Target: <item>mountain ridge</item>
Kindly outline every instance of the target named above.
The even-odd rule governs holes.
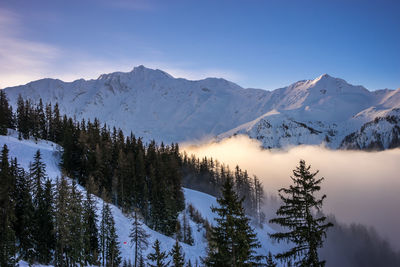
[[[344,137],[359,130],[362,125],[386,114],[395,108],[400,107],[400,89],[394,90],[387,89],[371,91],[360,85],[354,86],[342,79],[323,74],[314,79],[298,81],[287,86],[270,91],[259,89],[243,88],[237,84],[221,78],[210,78],[194,81],[181,78],[175,78],[162,70],[150,69],[141,65],[128,72],[115,72],[101,75],[96,79],[87,80],[79,79],[68,83],[57,79],[44,79],[17,86],[4,89],[14,107],[19,94],[36,102],[42,97],[44,103],[59,103],[61,112],[79,119],[93,119],[97,117],[108,125],[122,128],[127,134],[131,131],[147,140],[153,139],[168,142],[187,142],[215,138],[219,139],[238,134],[246,134],[252,138],[263,140],[262,145],[267,148],[304,144],[320,144],[328,140],[328,147],[338,148]],[[268,124],[277,131],[273,133],[262,125]],[[258,130],[251,129],[250,124]],[[310,133],[309,128],[316,129]]]

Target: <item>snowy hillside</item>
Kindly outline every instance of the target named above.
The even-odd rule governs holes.
[[[175,78],[160,70],[154,70],[140,66],[127,73],[118,72],[102,75],[96,80],[79,80],[68,83],[53,79],[43,79],[20,86],[4,89],[15,108],[18,94],[37,102],[41,97],[44,102],[59,103],[61,112],[79,119],[97,117],[108,125],[120,127],[128,134],[132,131],[138,136],[159,141],[170,142],[193,141],[218,136],[219,139],[238,134],[246,134],[261,141],[264,147],[282,147],[288,145],[325,143],[332,148],[338,148],[345,136],[357,131],[365,124],[400,106],[400,90],[387,90],[369,91],[361,86],[354,86],[341,79],[332,77],[326,74],[311,80],[305,80],[294,83],[289,86],[271,91],[256,89],[245,89],[233,83],[223,79],[212,78],[196,81]]]
[[[60,170],[58,166],[60,152],[60,148],[55,144],[47,141],[41,141],[35,142],[31,140],[18,140],[17,136],[15,133],[10,136],[0,136],[0,146],[7,145],[10,151],[10,157],[16,157],[21,167],[28,169],[29,165],[38,149],[40,149],[43,161],[46,165],[47,176],[55,183],[57,178],[61,176]],[[122,258],[133,261],[133,250],[130,245],[129,234],[132,221],[127,214],[123,214],[117,207],[111,205],[121,249]],[[205,239],[205,231],[201,224],[197,224],[189,218],[189,223],[192,229],[193,233],[194,244],[191,246],[184,243],[180,243],[186,256],[186,260],[190,259],[192,263],[200,262],[200,257],[205,257],[207,243]],[[200,213],[202,217],[213,223],[214,215],[209,207],[217,205],[216,199],[209,195],[196,191],[188,189],[184,189],[186,205],[192,204]],[[268,250],[274,253],[282,249],[282,245],[272,244],[268,237],[268,232],[273,231],[265,224],[263,229],[257,228],[256,231],[262,246],[259,250],[259,253],[266,254]],[[150,236],[149,240],[152,245],[156,239],[160,239],[162,251],[170,251],[175,242],[173,238],[168,237],[152,230],[146,226],[143,227]],[[97,204],[98,216],[100,216],[103,203],[100,198],[96,198]],[[147,255],[151,250],[151,245],[144,254]],[[79,190],[85,192],[84,188],[80,187]],[[183,213],[180,217],[182,220]]]

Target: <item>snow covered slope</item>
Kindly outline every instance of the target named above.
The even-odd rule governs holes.
[[[20,165],[27,170],[37,150],[40,149],[43,161],[46,165],[47,176],[55,183],[57,178],[62,175],[58,166],[59,161],[60,149],[57,145],[51,142],[44,141],[18,140],[16,132],[10,136],[0,136],[0,146],[7,145],[10,151],[10,157],[16,157]],[[129,234],[132,221],[127,214],[122,213],[117,207],[111,205],[112,212],[115,220],[118,237],[120,243],[122,258],[133,261],[133,250],[130,245]],[[207,243],[205,239],[205,230],[199,225],[189,219],[189,223],[193,232],[194,244],[191,246],[181,242],[181,245],[186,256],[186,260],[190,259],[193,265],[196,261],[200,263],[200,257],[205,257]],[[210,195],[189,189],[184,189],[186,205],[192,204],[200,213],[203,217],[212,223],[215,215],[211,211],[210,207],[217,205],[216,199]],[[257,228],[256,231],[259,239],[262,245],[258,252],[265,255],[269,251],[275,253],[281,250],[285,245],[272,244],[268,237],[268,233],[273,231],[268,225],[264,225],[263,229]],[[168,237],[152,230],[146,226],[144,226],[145,231],[150,235],[149,241],[152,245],[157,238],[161,243],[161,247],[163,251],[170,251],[175,242],[173,238]],[[100,218],[103,202],[100,198],[96,198],[99,219]],[[152,250],[150,246],[144,253],[145,256]],[[84,194],[86,189],[79,187]],[[180,218],[183,218],[181,213]]]
[[[218,136],[218,140],[237,134],[246,134],[253,138],[261,140],[264,147],[282,147],[288,145],[325,143],[332,148],[338,148],[345,136],[360,130],[361,126],[394,109],[400,107],[400,90],[387,90],[369,91],[361,86],[354,86],[341,79],[324,74],[315,79],[299,81],[288,86],[271,91],[256,89],[245,89],[233,83],[223,79],[212,78],[196,81],[175,78],[160,70],[154,70],[140,66],[127,73],[118,72],[101,75],[97,80],[79,80],[68,83],[53,79],[43,79],[20,86],[5,89],[14,107],[19,94],[37,101],[42,98],[44,102],[59,103],[61,112],[80,119],[98,117],[100,121],[121,128],[127,133],[132,131],[138,136],[159,141],[172,142],[191,141]]]

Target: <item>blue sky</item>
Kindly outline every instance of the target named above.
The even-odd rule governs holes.
[[[25,83],[32,80],[47,77],[59,78],[69,81],[79,78],[96,78],[102,73],[117,71],[130,71],[134,66],[142,64],[149,67],[162,69],[177,77],[200,79],[210,76],[226,78],[246,87],[273,89],[287,85],[298,80],[314,78],[324,73],[344,79],[353,84],[362,84],[371,90],[382,88],[400,88],[400,1],[352,1],[264,0],[229,1],[217,0],[186,1],[116,0],[82,0],[78,1],[40,0],[1,0],[0,8],[0,88]]]

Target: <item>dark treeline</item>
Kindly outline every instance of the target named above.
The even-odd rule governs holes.
[[[36,153],[28,171],[26,171],[18,165],[17,159],[9,159],[9,150],[5,144],[1,151],[0,164],[0,212],[1,216],[0,225],[0,266],[15,266],[19,260],[24,260],[31,264],[36,262],[58,266],[76,266],[99,264],[110,266],[118,266],[121,262],[119,247],[115,230],[115,225],[108,204],[103,205],[102,216],[99,230],[97,225],[96,204],[89,190],[84,198],[75,182],[69,183],[64,176],[57,180],[55,186],[46,175],[45,166],[41,159],[40,150]]]
[[[201,191],[218,197],[221,188],[227,178],[232,178],[237,192],[240,198],[244,198],[244,206],[247,214],[255,218],[258,223],[264,222],[264,215],[261,211],[263,192],[262,186],[257,177],[249,177],[248,173],[237,166],[233,172],[226,166],[216,161],[205,159],[200,160],[194,156],[180,155],[178,144],[164,145],[157,145],[154,141],[144,144],[140,138],[136,138],[132,133],[125,137],[122,130],[101,125],[96,118],[93,122],[83,120],[79,122],[60,113],[57,102],[54,106],[48,104],[44,105],[41,100],[35,105],[29,100],[24,100],[20,96],[17,102],[17,111],[14,115],[3,91],[1,93],[1,108],[6,115],[0,118],[0,129],[18,129],[20,138],[26,139],[31,138],[48,140],[56,143],[63,147],[61,166],[66,175],[77,180],[79,184],[85,186],[88,179],[92,177],[99,190],[94,193],[101,197],[104,193],[111,198],[112,203],[120,207],[123,211],[128,212],[138,209],[143,216],[146,224],[152,228],[171,236],[176,229],[177,217],[178,213],[184,209],[184,197],[181,189],[183,185],[189,188]]]
[[[86,186],[89,179],[93,179],[94,183],[98,189],[93,193],[101,197],[106,196],[110,198],[111,202],[127,213],[137,208],[143,216],[146,224],[155,230],[171,236],[175,232],[178,213],[184,209],[184,199],[181,182],[182,178],[180,168],[181,162],[178,144],[158,145],[153,141],[145,145],[140,138],[136,138],[133,134],[125,137],[122,131],[115,128],[111,131],[107,125],[101,126],[97,118],[92,122],[83,120],[79,122],[65,115],[61,117],[58,105],[44,104],[40,101],[36,106],[29,100],[23,100],[20,96],[17,103],[17,112],[13,116],[11,108],[3,108],[11,111],[10,122],[4,120],[0,122],[4,129],[15,126],[19,132],[19,138],[31,138],[49,140],[62,146],[61,167],[65,174],[77,181],[81,186]],[[2,92],[5,107],[9,106],[3,92]]]

